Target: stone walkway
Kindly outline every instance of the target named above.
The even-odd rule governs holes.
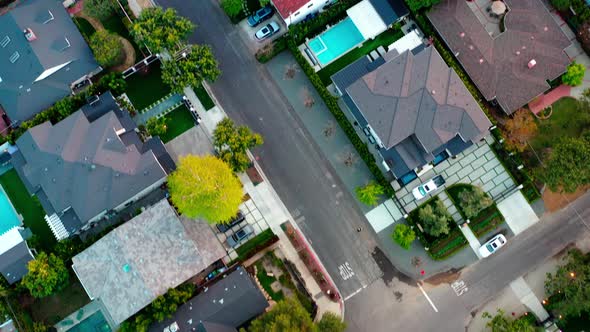
[[[509,284],[510,286],[520,301],[536,315],[539,321],[543,321],[549,318],[549,315],[537,297],[523,278],[524,277],[520,277]]]
[[[178,94],[171,94],[152,106],[148,109],[143,110],[143,112],[139,113],[133,118],[138,125],[145,124],[151,118],[156,117],[160,117],[182,105],[182,95]]]
[[[465,225],[459,227],[459,228],[467,240],[470,246],[478,258],[480,259],[482,258],[479,253],[479,249],[481,246],[481,244],[471,229],[467,224],[463,224]]]
[[[412,189],[438,175],[443,175],[446,181],[444,188],[456,183],[466,183],[481,187],[485,191],[494,199],[498,197],[506,191],[514,188],[516,184],[489,146],[493,142],[493,138],[490,134],[483,142],[479,142],[458,155],[454,158],[450,158],[442,162],[426,173],[411,182],[402,188],[396,181],[392,182],[398,199],[408,213],[416,208],[420,202],[416,201],[411,192]],[[433,196],[439,194],[442,190],[437,190],[433,195],[429,195],[424,201]]]
[[[447,210],[451,215],[456,224],[459,225],[463,223],[463,219],[456,207],[448,196],[446,192],[442,189],[438,194],[439,199],[442,201]]]
[[[544,109],[550,106],[555,102],[563,97],[570,96],[572,88],[566,85],[560,85],[560,86],[543,95],[536,98],[528,104],[529,107],[533,114],[537,115]]]

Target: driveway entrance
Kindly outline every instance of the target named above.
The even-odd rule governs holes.
[[[520,191],[516,192],[497,204],[498,209],[504,217],[506,222],[514,234],[517,235],[529,227],[536,223],[539,219],[530,205]]]

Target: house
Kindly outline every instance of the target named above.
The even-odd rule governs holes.
[[[278,13],[288,27],[293,24],[296,24],[317,13],[329,5],[336,1],[334,0],[270,0]]]
[[[152,302],[155,298],[180,285],[226,255],[225,250],[214,234],[210,226],[204,222],[178,216],[167,200],[163,199],[140,214],[109,233],[81,253],[73,257],[73,269],[89,297],[102,303],[111,321],[118,325]]]
[[[70,85],[101,70],[94,58],[92,52],[60,1],[52,0],[27,0],[19,3],[16,7],[0,17],[0,58],[2,62],[0,69],[0,108],[4,109],[12,122],[20,122],[28,119],[70,93]]]
[[[556,79],[565,72],[570,60],[564,51],[571,43],[554,20],[541,0],[504,0],[507,12],[492,25],[493,19],[485,16],[496,14],[483,12],[473,3],[464,1],[444,0],[427,14],[430,20],[467,73],[486,99],[499,105],[507,115],[512,113],[549,89],[549,81]],[[481,22],[481,18],[485,19],[486,25]]]
[[[401,184],[405,185],[431,164],[437,164],[450,156],[458,154],[487,135],[491,124],[455,71],[448,67],[434,47],[419,46],[400,54],[395,49],[402,49],[398,46],[389,50],[383,57],[371,62],[367,57],[363,57],[332,76],[332,80],[356,121],[355,125],[360,126],[368,138],[369,142],[374,143],[382,158],[383,167],[391,171]]]
[[[26,242],[23,238],[20,232],[20,227],[14,227],[0,235],[0,272],[8,282],[9,284],[13,284],[21,280],[28,272],[28,262],[34,259],[34,257]]]
[[[159,138],[152,138],[145,142],[141,141],[136,131],[136,125],[127,113],[119,108],[110,92],[97,97],[93,97],[88,104],[57,124],[47,122],[31,128],[16,141],[18,152],[12,155],[12,163],[30,193],[38,197],[47,214],[45,218],[57,239],[61,240],[88,228],[103,218],[108,218],[125,207],[148,194],[165,182],[167,176],[176,166]]]
[[[149,328],[149,332],[176,331],[228,332],[237,332],[238,327],[264,313],[269,304],[253,279],[244,268],[240,267],[230,273],[178,308],[172,317],[153,325]]]

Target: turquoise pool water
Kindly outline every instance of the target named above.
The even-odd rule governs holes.
[[[325,65],[329,63],[344,54],[357,45],[364,41],[364,38],[351,19],[348,17],[332,27],[318,36],[308,42],[309,47],[319,61],[321,65]]]
[[[17,215],[4,190],[0,186],[0,235],[15,227],[20,225],[20,221]]]
[[[66,332],[111,332],[112,330],[107,323],[105,318],[100,310],[83,320],[76,325],[71,328]]]

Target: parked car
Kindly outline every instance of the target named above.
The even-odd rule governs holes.
[[[240,211],[235,217],[231,219],[226,223],[222,223],[216,224],[216,227],[219,231],[223,233],[225,232],[234,226],[241,223],[241,222],[245,220],[245,217],[241,211]]]
[[[433,178],[427,182],[420,185],[412,190],[412,193],[414,197],[418,200],[423,199],[428,194],[436,190],[446,183],[444,179],[441,174]]]
[[[495,236],[479,248],[479,251],[480,255],[484,258],[489,256],[505,245],[507,241],[504,235],[500,234],[498,234]]]
[[[271,22],[263,27],[255,33],[255,37],[260,41],[265,39],[271,36],[275,33],[279,31],[280,29],[279,25],[275,21],[271,21]]]
[[[234,248],[239,244],[251,234],[254,232],[252,226],[248,224],[242,228],[232,235],[228,237],[226,241],[227,243],[230,247]]]
[[[248,25],[251,27],[255,27],[256,26],[265,20],[270,18],[273,14],[273,9],[269,5],[258,10],[253,14],[247,18]]]

